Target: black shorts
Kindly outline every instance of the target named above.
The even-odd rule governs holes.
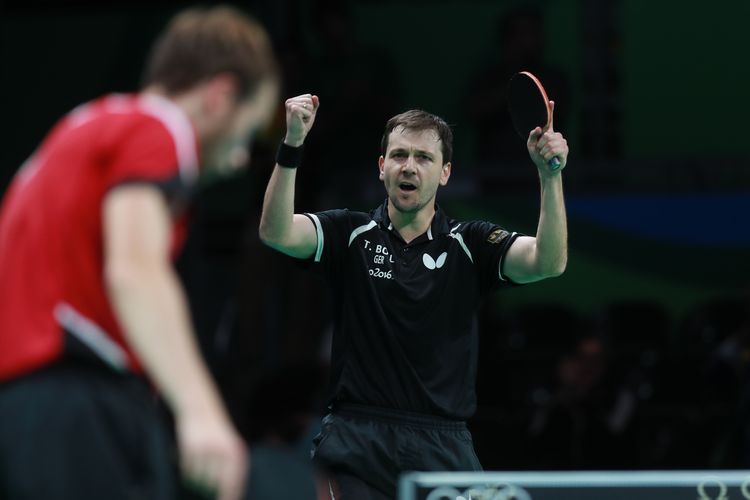
[[[328,471],[333,478],[342,477],[338,485],[331,485],[333,494],[338,486],[340,495],[332,495],[338,500],[374,498],[395,498],[398,479],[401,473],[411,471],[481,471],[481,465],[474,451],[471,435],[464,422],[408,412],[348,404],[342,404],[324,418],[321,432],[313,441],[312,457],[315,462]],[[368,488],[375,490],[370,492],[362,491]]]
[[[7,499],[144,499],[170,500],[176,497],[177,474],[172,453],[173,447],[166,422],[149,387],[138,377],[116,373],[97,366],[60,363],[0,385],[0,498]]]

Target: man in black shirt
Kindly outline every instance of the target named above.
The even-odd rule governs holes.
[[[295,258],[310,259],[321,268],[333,292],[335,325],[332,352],[331,409],[314,444],[313,459],[328,468],[335,480],[330,486],[332,498],[364,500],[395,497],[397,475],[406,470],[481,470],[465,421],[476,409],[475,387],[478,341],[474,325],[475,312],[483,297],[502,286],[531,282],[562,274],[567,260],[567,233],[561,176],[568,154],[567,142],[552,127],[530,131],[526,147],[539,172],[542,190],[540,216],[536,237],[517,235],[489,222],[451,220],[436,203],[437,188],[448,183],[451,172],[452,132],[443,119],[420,110],[407,111],[388,120],[382,140],[378,171],[387,191],[386,203],[369,213],[333,210],[310,214],[294,214],[295,168],[300,164],[303,141],[314,122],[319,105],[317,96],[306,94],[286,100],[287,133],[277,155],[277,162],[266,192],[259,234],[266,244]],[[562,167],[551,170],[547,162],[556,155]]]

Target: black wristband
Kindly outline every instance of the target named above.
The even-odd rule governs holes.
[[[286,168],[298,168],[301,164],[304,147],[304,143],[298,147],[293,147],[288,145],[282,141],[279,146],[276,156],[276,163],[280,166]]]

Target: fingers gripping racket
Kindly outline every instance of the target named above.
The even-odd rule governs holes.
[[[522,140],[526,141],[530,132],[538,126],[545,132],[552,124],[552,108],[546,92],[539,79],[530,72],[523,71],[517,73],[511,77],[508,87],[508,107],[514,128]],[[556,170],[561,166],[558,157],[554,157],[547,163],[552,170]]]

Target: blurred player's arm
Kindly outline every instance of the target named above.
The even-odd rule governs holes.
[[[527,145],[531,159],[538,169],[541,187],[540,215],[537,230],[536,237],[523,236],[516,239],[505,255],[504,274],[516,283],[527,283],[561,275],[566,268],[568,255],[567,242],[567,224],[561,173],[567,164],[568,149],[567,142],[562,135],[554,130],[552,125],[545,131],[538,127],[530,133]],[[554,156],[560,160],[560,168],[552,171],[548,163]]]
[[[315,253],[317,246],[317,234],[312,221],[306,216],[294,213],[294,203],[296,168],[286,168],[276,164],[266,190],[259,230],[260,239],[267,245],[279,251],[296,258],[309,258]],[[319,104],[317,96],[305,94],[287,100],[285,104],[287,128],[284,144],[293,147],[300,147],[313,124]]]
[[[169,209],[161,192],[155,187],[144,184],[128,184],[111,189],[104,202],[105,279],[111,301],[129,343],[138,355],[150,377],[164,396],[174,413],[182,469],[187,479],[199,486],[218,491],[220,499],[238,499],[243,488],[247,466],[247,454],[244,444],[233,428],[225,411],[218,392],[199,354],[190,321],[186,298],[170,260],[171,226]]]

